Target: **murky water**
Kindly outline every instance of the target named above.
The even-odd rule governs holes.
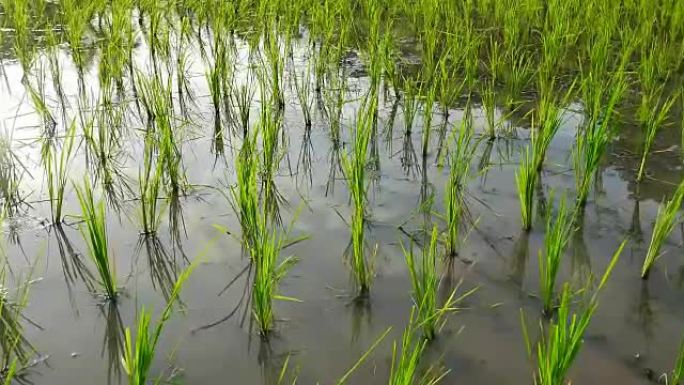
[[[155,244],[141,244],[135,216],[138,202],[124,195],[119,212],[109,207],[108,233],[125,295],[117,306],[102,305],[73,274],[74,263],[90,264],[76,221],[80,212],[72,188],[68,188],[64,232],[45,225],[50,214],[38,140],[42,125],[22,82],[22,70],[7,46],[1,53],[6,82],[0,86],[0,121],[26,171],[20,185],[28,203],[14,216],[5,220],[6,251],[16,275],[34,279],[25,315],[36,325],[26,324],[26,335],[44,358],[32,368],[27,379],[34,383],[55,385],[121,383],[120,327],[132,325],[141,305],[162,309],[165,271],[179,271],[189,259],[202,258],[183,293],[184,314],[176,314],[164,332],[153,373],[163,372],[186,384],[257,383],[275,384],[285,358],[298,370],[300,383],[330,383],[343,374],[388,326],[394,327],[391,334],[352,377],[352,384],[384,384],[391,359],[391,338],[399,338],[411,308],[410,285],[400,244],[411,236],[421,239],[423,229],[441,221],[435,217],[426,218],[418,209],[426,195],[434,193],[434,211],[442,212],[443,187],[449,171],[436,166],[442,128],[447,130],[446,138],[463,116],[463,109],[451,109],[447,123],[436,112],[429,154],[423,159],[420,154],[423,123],[419,118],[410,137],[405,137],[402,113],[391,96],[381,98],[379,133],[373,143],[378,152],[376,174],[372,183],[368,237],[377,246],[376,275],[369,304],[360,305],[352,301],[353,288],[343,256],[350,240],[348,195],[324,115],[317,108],[311,130],[306,130],[291,79],[309,61],[305,34],[286,67],[284,130],[288,147],[275,182],[286,203],[280,209],[286,224],[296,214],[292,233],[311,237],[285,250],[301,259],[283,283],[282,293],[301,299],[301,303],[277,302],[278,334],[267,344],[252,331],[243,301],[247,261],[236,238],[218,232],[214,225],[221,225],[239,235],[239,225],[230,205],[219,191],[234,183],[232,154],[239,146],[238,134],[225,141],[225,159],[213,153],[214,111],[200,54],[193,50],[188,74],[194,99],[182,128],[183,163],[193,187],[182,200],[183,230],[179,241],[172,240],[166,219]],[[681,259],[684,228],[676,230],[664,247],[667,251],[647,283],[638,278],[658,205],[683,176],[679,129],[674,123],[660,133],[655,148],[648,165],[652,177],[643,183],[637,201],[634,181],[641,130],[625,117],[619,137],[611,146],[586,210],[582,227],[571,240],[560,279],[578,280],[603,272],[615,249],[627,235],[631,239],[604,293],[573,374],[574,384],[647,384],[647,370],[661,373],[670,369],[677,350],[684,317],[684,263]],[[531,384],[533,366],[526,356],[520,322],[520,309],[525,309],[532,328],[539,314],[537,253],[543,242],[541,220],[530,234],[521,231],[514,176],[521,147],[528,143],[526,123],[522,120],[509,122],[516,136],[479,143],[468,200],[471,227],[458,259],[442,268],[446,284],[461,282],[460,292],[478,287],[427,351],[430,358],[451,370],[444,383],[493,384]],[[563,126],[551,145],[542,179],[544,194],[575,189],[570,157],[576,131],[582,120],[578,105],[565,112]],[[62,133],[78,105],[78,75],[64,47],[57,56],[63,69],[61,83],[68,102],[64,111],[49,76],[45,79],[45,97]],[[142,150],[140,121],[128,94],[125,124],[127,130],[121,168],[135,186]],[[361,76],[349,78],[342,133],[345,137],[368,81],[352,57],[344,69]],[[247,47],[237,41],[236,78],[248,79]],[[96,65],[91,65],[85,75],[86,92],[94,103],[98,92]],[[77,182],[87,171],[81,147],[69,175]],[[135,51],[139,68],[150,68],[143,42]],[[484,114],[477,105],[474,112],[477,132],[484,132]],[[40,50],[36,68],[48,63]],[[227,284],[240,275],[236,282],[224,291]]]

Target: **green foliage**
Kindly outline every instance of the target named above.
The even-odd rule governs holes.
[[[658,210],[650,243],[642,266],[641,275],[642,279],[647,279],[654,264],[661,255],[660,251],[663,244],[674,228],[677,222],[678,214],[684,200],[684,179],[678,186],[670,200],[666,202],[662,202]]]
[[[151,311],[143,307],[137,317],[137,330],[134,340],[130,328],[125,328],[124,351],[121,359],[123,367],[127,375],[128,385],[146,385],[149,372],[155,356],[158,343],[162,332],[173,311],[174,304],[178,299],[185,283],[194,269],[196,265],[193,264],[181,273],[175,283],[167,304],[155,326],[152,328],[151,321],[152,315]]]
[[[561,263],[573,229],[573,214],[567,209],[565,196],[561,197],[555,219],[552,214],[552,205],[548,205],[546,216],[546,231],[544,241],[544,252],[539,252],[539,277],[541,297],[543,301],[545,313],[550,315],[553,310],[555,297],[554,292],[556,280]],[[553,201],[553,193],[548,200]]]
[[[96,201],[94,197],[92,187],[87,177],[84,177],[83,183],[80,187],[76,185],[75,187],[81,209],[83,223],[80,227],[81,234],[88,247],[88,254],[91,260],[95,264],[100,280],[100,284],[105,293],[107,299],[112,301],[116,300],[118,292],[116,281],[116,274],[115,263],[110,253],[107,236],[106,217],[105,204],[103,200]]]
[[[362,109],[358,112],[352,144],[352,154],[342,153],[341,164],[346,176],[352,203],[351,230],[352,244],[351,258],[352,272],[360,296],[368,295],[373,275],[372,265],[366,253],[366,247],[364,235],[368,185],[367,176],[368,148],[372,132],[373,118],[377,108],[375,96],[369,95]]]

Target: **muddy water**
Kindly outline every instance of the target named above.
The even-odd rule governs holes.
[[[234,182],[231,153],[239,144],[238,139],[226,140],[225,160],[212,154],[213,110],[199,54],[195,58],[189,74],[195,97],[188,124],[183,126],[183,161],[193,190],[181,201],[185,228],[179,244],[171,239],[166,221],[151,254],[139,242],[135,200],[125,197],[118,212],[109,206],[108,233],[124,295],[117,306],[102,305],[78,279],[68,279],[73,262],[87,261],[84,244],[75,224],[79,209],[71,188],[65,210],[70,215],[62,233],[44,225],[49,214],[37,140],[41,124],[24,91],[21,66],[7,53],[2,61],[8,82],[0,88],[0,118],[5,131],[12,134],[12,146],[27,168],[21,187],[31,205],[5,223],[7,255],[17,276],[34,278],[25,315],[39,327],[27,324],[26,333],[42,356],[26,377],[33,383],[55,385],[121,383],[120,329],[133,323],[140,305],[161,309],[165,301],[158,277],[160,266],[181,269],[189,258],[202,260],[183,293],[184,313],[175,315],[164,332],[153,373],[163,372],[186,384],[274,383],[287,356],[301,383],[332,383],[348,369],[386,328],[393,327],[392,333],[351,379],[356,384],[384,384],[391,360],[391,339],[399,338],[411,305],[409,283],[399,242],[408,242],[409,235],[419,240],[430,221],[418,209],[427,192],[434,192],[434,211],[442,211],[442,194],[448,171],[435,166],[443,117],[435,113],[431,149],[425,161],[420,157],[422,121],[418,118],[411,137],[405,137],[401,107],[392,122],[393,98],[382,98],[377,146],[379,167],[372,184],[370,242],[378,244],[377,275],[369,304],[353,303],[349,272],[343,257],[351,236],[343,219],[349,217],[348,195],[332,150],[327,122],[318,110],[310,132],[306,132],[291,84],[292,68],[302,68],[308,54],[301,48],[288,66],[284,128],[288,147],[275,183],[287,203],[281,211],[286,223],[298,212],[292,233],[311,237],[287,250],[301,260],[282,283],[282,292],[303,302],[277,304],[278,334],[267,344],[250,329],[249,316],[241,305],[246,281],[244,274],[226,290],[222,289],[248,265],[235,238],[218,232],[214,225],[221,225],[239,235],[239,226],[229,204],[214,188],[225,189]],[[682,176],[678,125],[670,125],[657,140],[656,148],[671,150],[653,154],[648,167],[653,178],[643,184],[638,199],[634,184],[639,128],[625,118],[621,134],[611,147],[585,213],[583,225],[571,241],[560,279],[583,280],[592,273],[601,274],[617,246],[628,235],[632,237],[604,293],[573,374],[575,384],[647,384],[646,371],[668,371],[675,357],[684,317],[684,263],[681,259],[682,231],[675,231],[649,282],[641,283],[639,272],[658,205]],[[478,287],[428,350],[428,356],[451,370],[444,383],[493,384],[530,384],[533,369],[525,353],[519,314],[524,309],[531,329],[537,326],[539,310],[537,253],[543,242],[542,224],[537,222],[531,234],[521,232],[514,174],[520,149],[528,143],[525,122],[511,121],[516,136],[479,143],[468,200],[471,228],[458,260],[442,268],[446,284],[459,285],[462,292]],[[542,179],[544,196],[575,187],[570,158],[575,133],[582,120],[579,104],[567,110],[562,128],[552,144]],[[127,114],[127,138],[123,169],[134,185],[141,156],[140,123],[131,104]],[[62,85],[70,102],[65,116],[72,118],[78,93],[77,76],[66,52],[61,53]],[[343,125],[349,128],[358,105],[355,101],[367,87],[365,77],[350,78]],[[63,133],[60,105],[50,81],[46,81],[46,99]],[[80,150],[69,177],[79,181],[86,169]],[[89,94],[98,95],[95,65],[85,76]],[[463,116],[463,110],[453,108],[446,126],[450,132]],[[483,133],[485,123],[481,109],[475,107],[476,129]],[[246,76],[247,64],[238,60],[237,77]],[[72,246],[76,253],[60,253],[60,244]],[[141,46],[139,67],[149,64]],[[347,72],[363,74],[351,60]],[[242,46],[240,58],[247,58]]]

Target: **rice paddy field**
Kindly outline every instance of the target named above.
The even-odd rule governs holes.
[[[684,0],[130,0],[1,0],[0,9],[0,381],[4,384],[68,385],[105,384],[512,384],[684,384],[684,167]]]

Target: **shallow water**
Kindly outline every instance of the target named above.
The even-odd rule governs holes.
[[[368,237],[378,248],[375,279],[369,304],[355,304],[349,270],[343,258],[350,236],[346,221],[350,212],[346,187],[333,152],[326,118],[317,110],[313,126],[307,133],[290,79],[308,62],[306,34],[294,50],[294,61],[287,64],[284,130],[288,146],[275,182],[286,203],[281,210],[285,224],[296,215],[292,233],[310,238],[285,250],[301,259],[282,284],[283,294],[301,299],[301,303],[277,302],[278,334],[267,344],[250,329],[249,316],[240,304],[246,280],[243,276],[220,295],[225,286],[248,265],[238,241],[213,227],[218,224],[239,235],[239,225],[229,203],[218,191],[234,183],[232,153],[239,145],[238,134],[226,141],[225,159],[213,153],[213,109],[199,53],[194,51],[189,76],[195,98],[182,133],[183,162],[190,184],[196,185],[182,201],[184,229],[179,245],[171,239],[166,218],[155,247],[170,266],[185,266],[184,257],[202,260],[182,294],[185,312],[174,316],[164,333],[152,373],[173,372],[187,384],[242,383],[275,383],[286,357],[298,372],[300,383],[331,383],[342,375],[390,325],[394,330],[350,380],[358,384],[384,384],[391,359],[391,339],[398,338],[411,310],[410,286],[399,242],[407,242],[410,234],[422,240],[421,229],[431,227],[419,209],[424,191],[435,193],[434,211],[441,212],[443,187],[449,171],[436,166],[439,137],[435,133],[426,159],[421,158],[422,119],[417,119],[411,137],[405,138],[401,107],[392,122],[393,97],[381,97],[379,133],[375,140],[380,165],[372,183]],[[0,89],[0,120],[27,171],[20,186],[31,206],[5,221],[8,257],[15,270],[34,279],[25,315],[40,328],[27,324],[26,334],[44,358],[27,374],[31,383],[52,385],[122,383],[116,335],[120,327],[132,325],[140,305],[162,309],[165,297],[152,275],[159,267],[139,244],[139,230],[134,217],[138,202],[124,196],[119,213],[109,206],[108,233],[124,295],[117,306],[102,305],[78,279],[71,283],[65,276],[64,262],[58,243],[68,239],[87,266],[86,248],[77,229],[78,204],[70,187],[65,210],[69,216],[62,236],[46,224],[50,214],[38,143],[41,122],[25,93],[20,65],[5,48],[2,61],[7,81]],[[666,244],[667,254],[660,260],[649,282],[638,278],[658,205],[683,176],[678,126],[673,124],[661,132],[654,148],[671,150],[652,154],[647,167],[652,177],[642,184],[638,200],[634,181],[640,132],[637,125],[626,120],[602,167],[600,180],[587,205],[583,225],[569,245],[560,279],[580,280],[592,273],[601,275],[618,245],[628,235],[631,239],[604,292],[572,376],[574,384],[647,384],[646,370],[662,373],[672,367],[684,320],[684,266],[680,259],[684,229],[677,229]],[[536,327],[539,312],[537,252],[543,241],[543,225],[539,219],[529,235],[521,231],[514,177],[519,150],[529,142],[524,121],[510,121],[517,136],[479,143],[468,200],[472,227],[456,261],[442,268],[446,283],[461,283],[460,292],[478,287],[428,350],[429,358],[451,370],[444,383],[494,384],[532,383],[532,364],[526,357],[518,309],[525,309],[531,330]],[[544,194],[575,188],[570,157],[577,128],[582,123],[581,106],[569,106],[562,127],[551,146],[542,179]],[[65,48],[58,56],[63,69],[61,82],[70,104],[63,112],[49,78],[45,81],[47,101],[63,134],[62,112],[72,118],[78,94],[78,77]],[[131,103],[127,103],[124,171],[135,186],[141,155],[141,124]],[[361,75],[350,80],[343,125],[350,126],[367,83],[355,60],[347,60],[347,72]],[[247,78],[247,48],[238,42],[236,78]],[[85,76],[92,103],[98,94],[96,65]],[[78,181],[87,169],[80,149],[69,177]],[[458,124],[465,111],[453,107],[446,126],[449,133]],[[139,68],[150,68],[143,41],[135,51]],[[474,111],[477,132],[484,133],[485,120],[478,105]],[[433,132],[444,126],[443,116],[435,112]],[[225,318],[237,307],[235,315],[211,327],[205,327]]]

